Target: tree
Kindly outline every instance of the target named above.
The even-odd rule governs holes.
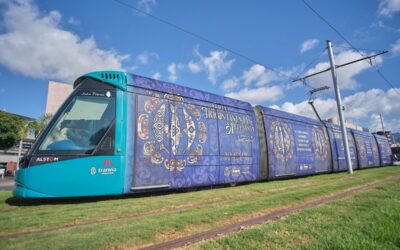
[[[19,116],[2,111],[0,111],[0,150],[6,150],[16,145],[20,141],[27,137],[31,131],[35,131],[35,138],[39,135],[47,125],[51,119],[53,115],[44,115],[40,118],[36,120],[29,121],[20,117]]]
[[[0,150],[6,150],[14,146],[20,139],[21,133],[21,129],[25,126],[27,122],[21,118],[15,115],[2,111],[0,111]]]
[[[40,134],[50,121],[53,115],[49,114],[45,114],[40,118],[36,120],[32,121],[27,124],[27,130],[26,130],[23,138],[25,138],[32,129],[35,133],[35,138],[37,138],[39,134]]]
[[[23,144],[23,140],[28,136],[31,131],[34,131],[35,135],[35,138],[37,138],[39,134],[40,134],[50,121],[52,117],[52,115],[46,114],[39,119],[27,122],[24,124],[22,126],[19,130],[19,137],[20,141],[19,142],[18,159],[20,159],[21,157],[22,150]],[[18,160],[17,165],[17,169],[19,169],[19,167],[20,161]]]

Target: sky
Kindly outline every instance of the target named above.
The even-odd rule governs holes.
[[[98,70],[121,70],[202,90],[297,114],[314,117],[314,113],[308,103],[310,87],[332,86],[332,78],[329,72],[308,79],[305,84],[301,82],[292,83],[293,79],[328,68],[327,40],[332,41],[336,65],[341,64],[383,51],[387,53],[372,60],[373,68],[366,60],[338,69],[338,80],[345,109],[345,119],[374,131],[381,130],[380,113],[384,117],[385,129],[400,132],[400,0],[345,0],[329,1],[305,0],[358,50],[351,48],[349,44],[307,7],[302,0],[265,1],[225,0],[214,1],[208,0],[167,0],[104,0],[100,1],[54,0],[0,0],[0,110],[36,118],[44,115],[47,93],[47,87],[50,80],[71,83],[82,74]],[[336,117],[337,113],[334,91],[330,89],[316,95],[315,105],[322,118]],[[198,35],[222,46],[216,46],[135,11],[117,1],[125,3]],[[378,74],[376,68],[388,80],[390,85]]]

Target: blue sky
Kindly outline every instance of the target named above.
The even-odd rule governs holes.
[[[245,1],[121,0],[127,3],[225,46],[275,70],[271,71],[263,66],[244,59],[224,49],[207,43],[128,8],[112,0],[96,1],[54,1],[0,0],[0,109],[27,116],[39,117],[44,113],[48,81],[53,80],[70,83],[80,75],[95,70],[117,69],[176,83],[195,88],[295,113],[313,117],[312,111],[307,103],[309,88],[299,84],[292,84],[290,79],[298,76],[311,61],[318,59],[304,74],[311,73],[328,67],[328,57],[324,50],[328,39],[333,42],[337,65],[360,58],[360,54],[353,50],[300,0],[272,1]],[[361,62],[339,70],[338,75],[348,120],[374,130],[380,128],[379,113],[384,116],[387,128],[400,131],[400,8],[400,0],[306,1],[323,16],[366,56],[376,52],[365,49],[388,50],[387,54],[373,61],[385,76],[398,90],[391,89],[367,62]],[[337,112],[331,89],[318,97],[316,104],[323,118],[336,116]],[[325,74],[310,79],[307,83],[315,87],[332,84],[331,75]]]

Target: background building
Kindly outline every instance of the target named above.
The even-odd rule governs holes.
[[[45,114],[48,115],[54,114],[58,109],[73,90],[73,85],[54,81],[49,81],[48,88],[46,107]],[[4,165],[10,162],[18,162],[19,143],[8,150],[0,150],[0,165]],[[32,146],[35,140],[35,136],[34,131],[31,131],[27,137],[23,139],[22,144],[22,150],[21,155],[25,155]],[[23,116],[16,114],[12,114],[27,121],[31,121],[36,120],[29,117]]]
[[[369,130],[358,125],[351,123],[347,121],[345,121],[345,126],[348,128],[357,130],[362,131],[369,132]],[[334,117],[332,118],[327,119],[328,122],[338,125],[340,125],[340,120],[338,118]]]
[[[11,148],[7,150],[0,150],[0,165],[4,165],[11,161],[12,162],[17,162],[18,160],[19,143],[18,143]],[[27,137],[23,139],[22,144],[22,155],[23,155],[30,149],[34,142],[35,136],[35,135],[34,131],[30,131]],[[29,117],[23,116],[16,114],[10,113],[5,111],[1,111],[15,116],[16,116],[26,121],[33,121],[34,119]]]
[[[399,144],[400,146],[400,133],[398,132],[396,133],[392,133],[393,142]]]
[[[379,135],[385,136],[388,140],[390,145],[394,144],[395,142],[391,133],[391,131],[384,131],[386,132],[381,131],[377,131],[376,134]]]
[[[73,90],[73,85],[71,84],[64,83],[52,81],[49,81],[47,98],[45,114],[47,115],[54,114],[58,109]]]

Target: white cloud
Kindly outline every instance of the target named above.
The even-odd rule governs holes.
[[[176,63],[173,63],[169,64],[169,65],[167,69],[170,75],[169,74],[169,79],[172,81],[176,81],[177,79],[177,68]]]
[[[382,125],[381,121],[380,116],[379,114],[371,114],[369,118],[368,127],[372,132],[378,131],[382,131]],[[385,131],[399,132],[400,130],[400,119],[398,118],[392,118],[390,119],[383,119],[384,121],[384,127]]]
[[[198,61],[190,61],[188,65],[189,70],[193,73],[198,73],[203,71],[207,73],[209,80],[214,84],[216,84],[218,78],[226,74],[230,71],[232,64],[236,61],[233,59],[228,60],[227,57],[229,53],[226,51],[211,51],[209,56],[204,56],[198,51],[198,47],[193,50],[195,55],[198,59]]]
[[[69,17],[68,21],[67,22],[72,25],[76,25],[76,26],[80,25],[80,21],[76,19],[73,17]]]
[[[355,89],[358,87],[358,83],[355,78],[359,74],[364,71],[371,68],[371,67],[367,61],[362,61],[342,67],[337,70],[337,76],[339,85],[341,89]],[[331,72],[329,71],[312,77],[307,80],[310,85],[314,87],[320,87],[325,85],[329,86],[333,86]],[[362,58],[360,54],[354,51],[344,50],[335,55],[335,61],[336,65],[344,64],[345,63]],[[308,75],[320,71],[324,70],[330,67],[328,60],[324,62],[318,63],[315,67],[307,71],[304,75]],[[378,64],[382,63],[383,61],[382,57],[376,57],[375,62]]]
[[[201,67],[200,63],[192,62],[194,61],[189,61],[188,66],[189,70],[193,73],[195,73],[195,74],[200,72],[202,71],[202,67]]]
[[[252,84],[252,83],[256,83],[257,86],[261,86],[269,83],[272,81],[279,79],[279,76],[274,71],[268,70],[263,66],[258,64],[255,64],[251,66],[249,70],[245,70],[241,78],[246,86],[248,86]]]
[[[238,78],[236,77],[232,77],[232,78],[225,80],[222,84],[222,89],[225,90],[230,90],[238,86],[239,86],[240,82]]]
[[[400,39],[398,39],[393,45],[392,43],[391,49],[392,50],[390,50],[392,54],[396,56],[400,54]]]
[[[400,0],[381,0],[378,7],[378,14],[381,16],[386,17],[390,17],[394,14],[400,11]]]
[[[159,55],[157,53],[153,52],[144,51],[137,55],[136,58],[136,63],[141,65],[145,65],[148,64],[151,59],[151,58],[158,59],[159,59]]]
[[[343,103],[345,107],[345,114],[346,120],[354,122],[373,129],[376,115],[382,114],[383,116],[392,117],[388,119],[388,130],[392,129],[397,126],[398,129],[400,124],[395,125],[394,120],[399,119],[393,117],[400,117],[400,106],[399,97],[395,90],[391,89],[385,92],[383,89],[371,89],[367,91],[362,91],[350,96],[344,98]],[[296,104],[287,101],[280,106],[272,106],[272,108],[279,109],[288,112],[310,117],[315,118],[314,112],[308,102],[304,101]],[[338,116],[337,111],[336,100],[330,98],[330,99],[315,99],[315,105],[322,119],[325,119]],[[400,93],[400,87],[396,90]]]
[[[301,44],[300,49],[300,53],[303,53],[308,51],[312,49],[319,44],[319,40],[317,39],[309,39],[307,40],[306,40]]]
[[[276,105],[270,107],[272,108],[282,110],[287,112],[296,114],[316,119],[315,113],[311,107],[308,103],[308,101],[305,101],[295,104],[291,102],[286,102],[281,105],[282,106],[278,106]],[[327,100],[320,99],[316,99],[314,103],[317,108],[317,110],[322,118],[325,119],[335,116],[337,111],[336,106],[336,102],[332,99],[325,99]]]
[[[134,64],[126,68],[127,71],[131,72],[135,71],[141,66],[149,64],[151,60],[157,60],[159,59],[159,55],[157,53],[153,52],[143,51],[135,57]]]
[[[297,66],[289,69],[285,69],[279,68],[273,71],[273,70],[268,69],[263,66],[259,64],[253,64],[250,68],[243,71],[240,77],[233,76],[233,77],[224,81],[231,84],[228,84],[228,86],[232,86],[232,88],[240,86],[240,83],[247,87],[253,85],[260,87],[268,84],[275,83],[279,82],[279,81],[283,82],[287,82],[301,71],[304,66]],[[223,84],[222,88],[225,89],[226,84]],[[287,85],[285,88],[289,88]],[[233,84],[234,82],[237,84]],[[293,86],[290,87],[293,88]]]
[[[276,83],[288,82],[288,80],[299,72],[305,66],[297,66],[290,69],[277,69],[274,71],[267,69],[263,66],[258,64],[253,64],[251,67],[243,71],[241,77],[234,76],[226,80],[222,83],[221,88],[225,91],[231,91],[236,88],[240,87],[241,83],[243,83],[243,86],[246,87],[254,86],[256,88],[267,85],[267,84]],[[281,86],[288,90],[297,86],[286,84],[288,85]]]
[[[136,6],[138,6],[136,7],[148,13],[150,13],[152,10],[152,8],[157,6],[158,4],[156,0],[142,0],[138,1],[138,2]]]
[[[378,21],[371,24],[370,27],[371,28],[377,28],[384,29],[388,31],[396,33],[400,33],[400,28],[394,27],[395,26],[390,26],[386,24],[381,20],[378,20]]]
[[[157,72],[155,73],[150,77],[157,80],[161,79],[161,75],[162,77],[161,73]]]
[[[184,67],[184,65],[180,63],[179,63],[171,62],[167,68],[167,69],[169,73],[169,80],[173,81],[173,82],[177,81],[178,78],[177,75],[178,70],[182,70]]]
[[[51,79],[69,82],[84,73],[97,70],[123,70],[122,64],[124,60],[129,59],[129,55],[121,55],[113,50],[103,50],[97,47],[95,39],[91,37],[84,39],[73,33],[65,30],[60,27],[61,15],[58,11],[52,11],[43,15],[40,14],[38,9],[28,1],[20,0],[22,1],[10,1],[2,4],[6,6],[3,17],[5,32],[0,35],[0,64],[13,71],[29,77]]]
[[[221,86],[223,91],[228,92],[225,95],[229,97],[247,101],[254,105],[266,102],[272,103],[284,97],[283,88],[288,89],[288,86],[271,85],[273,84],[285,81],[301,69],[298,67],[294,67],[291,69],[277,69],[278,72],[267,69],[263,66],[258,64],[253,64],[251,67],[243,71],[241,76],[239,77],[234,76],[224,81]],[[268,87],[264,86],[268,84],[270,85]]]
[[[301,46],[300,51],[302,53],[303,53],[312,49],[317,45],[319,44],[319,40],[317,39],[307,39],[309,40],[304,41]]]
[[[370,113],[381,113],[384,115],[393,115],[400,116],[400,107],[399,96],[394,89],[391,89],[386,92],[380,89],[372,89],[366,92],[359,92],[351,96],[344,98],[344,103],[347,107],[348,111],[348,116],[353,119],[359,119],[364,118]],[[397,89],[397,92],[400,92],[400,89]]]
[[[231,98],[238,99],[244,101],[249,102],[254,105],[259,104],[260,104],[267,101],[272,102],[273,102],[283,97],[283,92],[281,87],[277,86],[271,86],[273,87],[268,87],[250,88],[246,87],[242,89],[237,92],[231,92],[224,95]]]

